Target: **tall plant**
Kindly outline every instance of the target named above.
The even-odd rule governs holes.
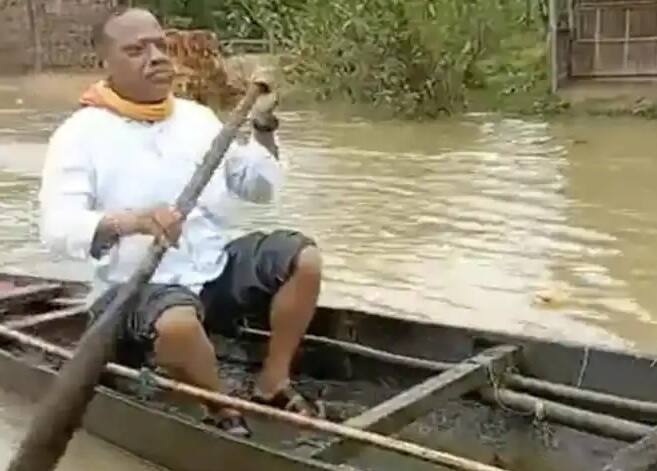
[[[522,48],[523,34],[528,30],[540,30],[535,40],[539,48],[545,44],[540,36],[545,13],[545,0],[280,0],[141,0],[152,3],[158,1],[170,15],[191,15],[194,25],[213,26],[221,38],[263,38],[273,35],[292,60],[287,70],[290,79],[314,90],[319,99],[339,97],[390,108],[398,115],[431,117],[460,110],[466,105],[466,90],[474,87],[485,88],[490,75],[496,87],[516,91],[518,81],[535,82],[545,65],[539,60],[525,67],[512,49]],[[511,84],[504,84],[507,75]]]

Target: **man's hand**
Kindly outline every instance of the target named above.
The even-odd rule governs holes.
[[[167,206],[145,211],[118,211],[109,213],[104,216],[97,227],[91,246],[90,253],[94,258],[99,259],[122,237],[137,234],[152,235],[167,247],[177,246],[177,241],[181,233],[182,225],[182,216],[176,208]]]
[[[127,236],[136,234],[151,235],[168,246],[175,245],[181,233],[182,227],[182,216],[176,208],[168,206],[162,206],[150,210],[136,211],[122,211],[111,214],[107,218],[107,225],[116,229],[120,236]]]
[[[272,69],[267,67],[256,67],[251,77],[251,82],[262,86],[265,90],[265,94],[268,94],[274,92],[276,87],[274,73]]]
[[[269,68],[258,67],[254,72],[251,78],[251,82],[261,85],[266,91],[266,93],[261,94],[254,105],[251,114],[253,123],[255,128],[260,131],[271,132],[277,129],[278,125],[278,120],[274,114],[274,111],[278,105],[278,94],[275,89],[276,88],[274,75],[272,70]]]
[[[167,245],[167,247],[176,246],[182,230],[182,214],[174,207],[165,206],[142,212],[137,214],[136,226],[135,228],[137,233],[148,235],[152,235],[159,241]]]

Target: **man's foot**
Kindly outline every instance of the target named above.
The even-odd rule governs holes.
[[[245,419],[239,412],[230,410],[232,411],[223,411],[214,414],[208,413],[201,422],[207,425],[213,426],[224,432],[236,437],[245,438],[251,437],[252,433]]]
[[[300,414],[310,417],[326,418],[326,411],[324,405],[319,401],[314,401],[304,396],[293,388],[288,380],[279,388],[276,393],[268,394],[263,393],[256,387],[252,397],[252,401],[261,404]]]

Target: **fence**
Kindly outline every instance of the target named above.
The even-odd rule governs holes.
[[[237,38],[224,40],[220,41],[222,48],[227,55],[231,55],[245,53],[265,53],[274,54],[276,50],[276,43],[273,34],[269,34],[267,39],[245,39]]]
[[[568,78],[593,78],[608,77],[620,78],[657,77],[657,0],[551,0],[551,23],[553,89],[560,87]]]

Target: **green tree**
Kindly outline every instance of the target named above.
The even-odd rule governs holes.
[[[398,115],[428,117],[459,111],[466,107],[470,91],[481,90],[504,97],[540,88],[546,77],[544,51],[546,0],[218,0],[143,0],[152,6],[157,2],[167,18],[186,16],[191,27],[213,28],[220,38],[266,38],[272,35],[290,58],[290,67],[286,68],[290,80],[315,91],[318,99],[344,98],[355,102],[390,108]]]

